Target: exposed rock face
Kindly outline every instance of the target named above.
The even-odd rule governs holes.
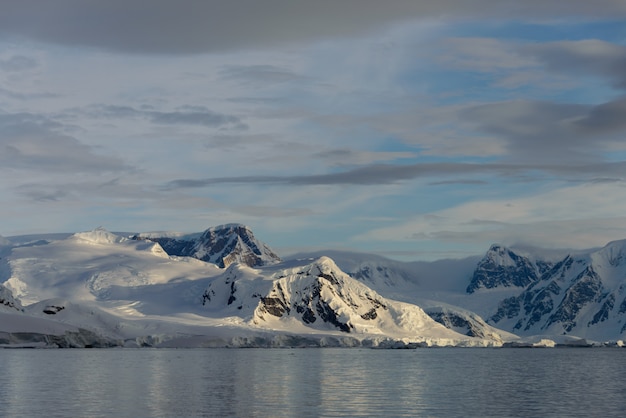
[[[378,317],[379,313],[388,309],[384,299],[370,289],[343,273],[334,263],[331,259],[323,257],[316,262],[303,268],[299,271],[282,273],[275,280],[267,297],[262,298],[255,312],[255,318],[262,321],[267,314],[277,317],[290,316],[298,318],[308,325],[318,322],[329,324],[344,332],[351,332],[360,322],[374,320]]]
[[[19,300],[15,299],[12,292],[7,288],[4,285],[0,284],[0,308],[20,311],[22,310],[22,306]]]
[[[42,312],[48,315],[55,315],[62,310],[66,308],[64,306],[50,305],[44,308]]]
[[[425,308],[424,311],[437,322],[450,329],[468,336],[494,340],[497,341],[502,341],[502,337],[496,329],[490,326],[479,316],[473,313],[447,307],[438,307]]]
[[[307,265],[280,270],[268,277],[261,275],[260,271],[251,269],[238,264],[230,266],[222,276],[210,283],[202,295],[202,302],[208,314],[240,316],[260,327],[267,326],[273,329],[300,323],[303,327],[326,331],[338,331],[346,333],[363,333],[379,335],[389,333],[417,338],[425,331],[439,333],[447,338],[463,338],[462,336],[438,324],[417,306],[387,299],[362,283],[346,274],[328,257],[322,257]]]
[[[174,237],[146,235],[140,234],[132,239],[147,239],[159,243],[165,252],[170,255],[191,257],[215,264],[223,268],[235,263],[240,263],[252,267],[262,266],[281,262],[277,254],[267,245],[256,239],[251,230],[246,226],[239,224],[228,224],[207,229],[200,236],[190,237]]]
[[[472,293],[482,288],[490,289],[497,287],[525,287],[539,280],[539,269],[543,270],[547,268],[544,262],[540,268],[533,263],[527,258],[517,254],[508,248],[498,245],[493,245],[479,263],[467,288],[467,293]]]
[[[496,312],[486,321],[511,332],[525,334],[541,334],[545,333],[568,334],[583,336],[592,335],[619,335],[624,333],[626,316],[626,240],[609,244],[601,250],[577,257],[567,256],[547,270],[538,279],[531,282],[516,296],[509,297],[499,302]]]

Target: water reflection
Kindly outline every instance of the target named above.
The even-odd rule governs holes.
[[[390,416],[415,416],[415,405],[423,404],[422,393],[425,378],[420,358],[412,351],[339,350],[335,352],[328,351],[325,357],[322,381],[321,416],[370,416],[377,411],[383,411]]]
[[[371,350],[363,349],[277,349],[121,350],[0,350],[0,417],[42,416],[190,417],[393,416],[482,416],[491,417],[514,416],[616,416],[626,410],[625,392],[626,349],[610,349],[499,350],[481,349]]]

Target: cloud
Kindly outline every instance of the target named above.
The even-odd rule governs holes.
[[[536,87],[555,89],[571,88],[574,84],[572,76],[591,76],[608,80],[614,88],[626,89],[626,46],[596,39],[588,39],[573,41],[535,42],[530,43],[517,40],[505,40],[490,38],[465,37],[444,39],[441,43],[441,50],[437,52],[437,59],[442,67],[493,75],[492,86],[513,89],[521,87]]]
[[[238,65],[236,66],[228,66],[221,69],[219,73],[223,79],[240,81],[244,84],[259,86],[259,87],[276,84],[295,82],[301,83],[313,81],[311,77],[304,76],[288,69],[272,65]]]
[[[487,182],[482,180],[462,179],[457,179],[455,180],[450,180],[430,182],[429,185],[433,186],[446,185],[484,185],[489,183]]]
[[[547,100],[525,99],[510,100],[460,106],[456,109],[449,109],[448,120],[452,116],[469,129],[498,140],[504,148],[506,159],[519,162],[536,161],[540,162],[563,161],[593,162],[606,158],[608,152],[626,148],[623,143],[623,136],[626,132],[626,96],[617,96],[603,103],[588,104],[581,101],[557,102]],[[540,42],[531,43],[489,38],[451,38],[444,41],[439,60],[442,65],[455,70],[477,72],[494,78],[489,80],[492,87],[503,88],[547,88],[575,93],[585,88],[585,80],[575,79],[584,76],[599,77],[619,89],[626,88],[626,46],[594,39],[578,41]],[[546,94],[533,90],[541,96]]]
[[[573,125],[581,130],[581,134],[594,137],[601,134],[619,133],[626,130],[626,95],[617,99],[596,106],[590,107],[588,112],[573,122]]]
[[[487,73],[524,69],[525,71],[537,65],[533,60],[518,51],[515,43],[509,42],[505,42],[501,40],[492,38],[482,38],[467,37],[463,38],[447,38],[441,42],[442,50],[438,52],[438,59],[443,66],[450,68],[468,70],[476,72]]]
[[[95,153],[93,148],[82,143],[75,138],[63,133],[64,125],[43,116],[29,113],[0,113],[0,167],[4,169],[11,168],[33,170],[43,172],[72,173],[81,173],[90,172],[95,173],[125,171],[131,171],[130,167],[119,158]]]
[[[50,179],[46,182],[31,182],[15,186],[14,190],[18,194],[39,202],[88,201],[92,199],[112,201],[126,201],[135,203],[149,201],[157,201],[163,197],[161,193],[151,189],[148,185],[136,183],[117,177],[103,182],[101,178],[89,178],[79,182],[67,182],[60,179]]]
[[[541,63],[550,71],[595,76],[609,79],[616,88],[626,89],[626,46],[611,43],[606,41],[594,39],[576,41],[563,41],[521,45],[518,50]]]
[[[622,97],[599,105],[590,105],[523,100],[508,101],[469,106],[459,112],[460,117],[475,127],[478,131],[498,137],[505,142],[509,157],[517,161],[530,161],[549,162],[566,161],[591,162],[600,160],[606,152],[616,146],[624,149],[623,140],[621,134],[626,133],[625,113],[626,109],[626,97]]]
[[[211,111],[203,107],[191,106],[184,106],[175,111],[167,112],[143,109],[137,109],[130,106],[108,105],[93,105],[84,110],[76,109],[72,112],[79,113],[84,113],[95,118],[144,118],[155,124],[168,125],[194,125],[217,128],[227,128],[239,130],[246,130],[248,127],[239,117]]]
[[[337,148],[318,152],[313,154],[312,156],[328,162],[330,165],[339,166],[362,165],[385,161],[391,161],[403,159],[412,159],[417,157],[417,153],[407,152],[362,151],[345,148]]]
[[[0,95],[8,97],[12,99],[23,100],[43,99],[56,98],[61,96],[53,93],[43,92],[36,92],[32,93],[20,92],[3,88],[0,87]]]
[[[21,55],[14,55],[5,59],[0,59],[0,70],[8,72],[20,72],[30,70],[38,67],[38,62],[33,58]]]
[[[201,179],[179,179],[171,181],[166,185],[166,189],[204,188],[224,184],[250,184],[299,186],[312,185],[380,185],[391,184],[402,181],[441,176],[469,176],[492,175],[511,178],[526,179],[530,174],[538,172],[543,173],[541,177],[552,176],[564,178],[574,181],[593,182],[598,178],[609,176],[614,179],[624,180],[624,174],[626,170],[626,162],[600,162],[593,164],[541,164],[467,163],[422,163],[403,165],[381,164],[374,164],[334,173],[311,175],[279,176],[270,176],[264,175],[250,176],[221,177]],[[464,179],[465,184],[483,184],[483,182]]]
[[[270,218],[304,217],[312,215],[313,211],[308,208],[284,208],[268,206],[261,206],[256,205],[250,206],[233,207],[232,210],[238,214],[255,217]]]
[[[109,0],[105,2],[86,2],[82,0],[4,0],[0,20],[0,36],[21,36],[43,42],[74,46],[81,45],[128,52],[161,53],[193,53],[255,48],[344,36],[353,36],[381,29],[395,23],[415,19],[466,18],[515,18],[528,17],[540,19],[561,18],[568,16],[588,18],[597,17],[616,18],[626,16],[626,4],[620,0],[597,0],[592,3],[586,0],[529,0],[522,2],[515,0],[480,0],[474,3],[463,0],[429,0],[425,1],[399,0],[384,4],[378,0],[329,0],[307,1],[279,0],[232,0],[227,2],[186,0],[154,0],[147,4],[142,0]]]
[[[497,242],[509,245],[520,244],[558,248],[586,248],[603,245],[609,240],[622,239],[626,233],[626,219],[622,210],[626,202],[625,183],[596,183],[555,189],[512,199],[479,199],[425,214],[389,227],[377,228],[360,235],[355,239],[362,240],[444,242],[455,247],[467,243],[487,245]]]

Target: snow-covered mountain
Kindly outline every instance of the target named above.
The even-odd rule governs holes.
[[[420,306],[431,318],[445,326],[467,336],[486,338],[501,342],[514,336],[513,335],[489,325],[477,314],[465,309],[441,301],[450,301],[450,294],[460,294],[464,291],[472,268],[476,266],[479,258],[475,257],[459,260],[441,260],[433,262],[402,262],[371,254],[340,251],[329,251],[293,255],[288,260],[297,261],[312,260],[325,254],[330,255],[337,265],[351,277],[361,282],[378,293],[399,301]]]
[[[555,259],[494,244],[484,256],[464,259],[406,263],[366,254],[339,252],[295,255],[282,261],[268,246],[257,240],[247,226],[230,224],[193,235],[154,233],[112,233],[102,228],[74,234],[5,238],[0,259],[0,345],[110,346],[372,346],[387,347],[433,345],[489,346],[508,345],[553,346],[555,341],[580,344],[580,337],[598,341],[623,340],[626,335],[626,242],[613,242],[605,248]]]
[[[203,294],[203,303],[208,310],[223,311],[225,307],[230,306],[229,313],[238,316],[261,328],[279,329],[306,328],[320,332],[337,331],[350,335],[381,336],[410,340],[414,343],[430,343],[435,337],[438,341],[447,340],[452,344],[469,343],[470,339],[446,328],[432,319],[418,306],[388,299],[346,274],[328,257],[321,257],[305,265],[278,269],[270,275],[239,265],[232,266],[219,278],[211,282]],[[492,340],[488,336],[483,339]]]
[[[505,335],[512,333],[522,337],[541,336],[561,341],[563,335],[601,341],[626,339],[626,241],[616,241],[599,250],[580,251],[570,255],[560,255],[556,252],[529,249],[520,250],[493,244],[482,258],[403,263],[365,254],[336,253],[337,264],[353,277],[359,279],[383,295],[392,295],[395,299],[419,305],[434,319],[452,329],[468,335]]]
[[[525,287],[534,283],[539,280],[541,276],[553,266],[552,262],[541,259],[533,258],[533,259],[498,244],[493,244],[478,264],[473,274],[470,282],[467,288],[467,293],[472,293],[482,288],[488,289],[498,287]]]
[[[91,346],[126,345],[137,346],[256,346],[305,345],[373,346],[456,345],[482,346],[501,344],[498,338],[481,338],[458,333],[434,321],[417,305],[387,298],[345,273],[328,257],[279,263],[272,256],[268,264],[252,268],[245,262],[225,262],[223,267],[199,259],[200,245],[194,245],[194,257],[168,255],[161,245],[151,239],[130,239],[99,228],[91,231],[64,236],[57,239],[12,240],[19,243],[0,262],[0,281],[8,296],[3,298],[19,307],[19,299],[25,307],[0,317],[0,329],[4,340],[74,346],[82,341]],[[267,248],[249,238],[241,237],[246,228],[233,225],[226,228],[212,228],[194,239],[194,243],[210,243],[223,251],[206,251],[205,255],[228,254],[243,255],[236,248]],[[16,333],[16,324],[24,324],[23,333]],[[247,247],[236,247],[243,242]]]
[[[488,318],[488,322],[521,335],[536,334],[568,334],[595,339],[607,339],[626,336],[626,241],[615,241],[599,250],[575,256],[568,255],[527,285],[517,294],[499,301],[497,311]]]
[[[250,228],[240,224],[227,224],[207,229],[204,233],[181,236],[175,236],[157,233],[144,233],[135,235],[132,239],[145,239],[159,243],[164,250],[170,255],[191,257],[218,265],[223,268],[233,263],[239,263],[254,267],[272,264],[280,262],[280,258],[269,246],[255,238]]]

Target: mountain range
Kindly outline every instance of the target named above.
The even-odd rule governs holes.
[[[369,254],[332,251],[293,255],[282,259],[266,244],[256,238],[249,227],[239,224],[226,224],[195,234],[157,233],[112,233],[102,228],[78,233],[0,238],[0,346],[107,347],[111,346],[196,347],[352,346],[371,347],[464,346],[532,346],[609,344],[622,346],[626,335],[626,240],[609,243],[605,248],[547,258],[540,251],[518,250],[495,244],[481,257],[431,262],[401,262]]]

